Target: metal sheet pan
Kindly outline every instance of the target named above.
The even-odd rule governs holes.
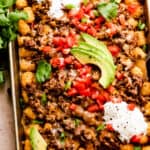
[[[21,112],[19,104],[19,97],[20,93],[19,82],[19,64],[18,66],[19,61],[18,52],[15,46],[15,42],[14,44],[13,42],[9,44],[9,52],[10,68],[11,84],[12,97],[13,105],[14,121],[15,126],[16,146],[16,150],[23,150],[22,146],[21,145],[21,139],[23,134],[23,130],[21,126]],[[145,4],[147,19],[147,21],[149,29],[150,31],[150,0],[145,0],[146,3]],[[148,45],[150,45],[150,32],[148,35],[147,41],[148,39]]]

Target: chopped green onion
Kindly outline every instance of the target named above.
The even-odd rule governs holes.
[[[144,45],[143,48],[144,51],[148,50],[147,49],[147,45]]]
[[[65,132],[62,132],[60,136],[60,141],[63,142],[64,142],[64,141],[66,137]]]
[[[140,146],[136,146],[135,145],[134,150],[141,150],[141,147]]]
[[[94,15],[97,17],[99,16],[99,12],[97,10],[93,10]]]
[[[40,120],[33,120],[32,123],[35,124],[43,124],[44,122]]]
[[[141,22],[143,21],[139,20],[138,25],[138,29],[140,30],[144,30],[145,26],[146,27],[145,23],[143,23]]]
[[[4,72],[2,71],[0,71],[0,84],[3,84],[5,82],[4,77]]]
[[[47,101],[47,97],[45,93],[44,92],[41,98],[41,102],[44,106],[45,105]]]
[[[98,126],[96,130],[96,131],[100,131],[104,129],[106,127],[104,126],[106,125],[102,124]]]
[[[71,9],[75,8],[76,7],[72,4],[69,4],[65,5],[65,8],[70,10]]]
[[[69,89],[70,89],[72,83],[73,82],[69,80],[69,81],[66,82],[65,87],[64,86],[65,91]]]
[[[83,23],[87,23],[88,19],[88,18],[85,17],[81,19],[82,24]]]
[[[80,120],[79,119],[75,119],[74,122],[76,127],[78,127],[79,123],[80,125]]]

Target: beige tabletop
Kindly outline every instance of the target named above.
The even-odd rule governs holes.
[[[6,73],[6,79],[7,79],[5,84],[2,86],[0,86],[0,150],[15,150],[15,143],[14,132],[13,119],[13,115],[12,106],[11,97],[9,96],[7,91],[10,86],[9,81],[8,73]]]

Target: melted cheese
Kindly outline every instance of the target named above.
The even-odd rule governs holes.
[[[128,106],[128,104],[124,102],[119,103],[115,103],[109,102],[104,105],[104,120],[106,124],[111,124],[115,131],[117,131],[120,135],[120,140],[129,142],[131,138],[135,135],[146,134],[147,127],[147,123],[145,122],[144,117],[141,111],[137,108],[136,108],[132,111],[131,111],[127,108]]]

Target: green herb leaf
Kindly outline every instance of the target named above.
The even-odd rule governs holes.
[[[76,127],[78,127],[81,121],[81,120],[76,118],[74,121]]]
[[[39,61],[38,66],[36,72],[36,78],[37,82],[41,83],[44,82],[50,78],[51,70],[51,65],[45,61],[44,60],[40,60],[42,61]]]
[[[96,130],[96,131],[100,131],[104,129],[106,127],[104,126],[106,125],[102,124],[98,126]]]
[[[141,147],[140,146],[136,146],[135,145],[134,150],[141,150]]]
[[[20,106],[23,110],[25,108],[25,104],[23,98],[20,98],[19,100]]]
[[[16,0],[0,0],[0,8],[7,8],[13,5],[15,1]]]
[[[1,27],[5,26],[9,26],[10,25],[10,21],[6,15],[4,14],[0,14],[0,26],[3,26]]]
[[[26,12],[22,11],[14,10],[16,11],[10,12],[10,15],[9,13],[8,17],[11,22],[17,22],[21,19],[25,20],[28,19],[28,16]]]
[[[81,19],[82,24],[83,23],[87,23],[88,19],[88,18],[85,17]]]
[[[41,98],[41,102],[44,106],[45,105],[47,101],[47,97],[45,93],[44,93]]]
[[[62,132],[60,136],[60,141],[63,142],[64,142],[64,141],[66,137],[65,132]]]
[[[143,21],[139,20],[138,25],[138,29],[140,30],[144,30],[146,26],[146,24],[144,23],[141,22]]]
[[[116,17],[118,13],[118,5],[116,3],[112,2],[103,2],[98,5],[98,10],[104,18],[108,21]]]
[[[3,48],[3,42],[4,44],[2,37],[0,37],[0,49]]]
[[[71,9],[75,8],[76,7],[72,4],[69,4],[65,5],[65,8],[70,10]]]
[[[35,124],[43,124],[44,122],[45,121],[37,120],[32,120],[32,123]]]
[[[93,10],[94,15],[97,17],[99,16],[99,12],[97,10]]]
[[[86,5],[88,4],[89,0],[83,0],[83,4]]]
[[[65,87],[65,91],[69,89],[70,89],[72,82],[70,80],[66,82]]]
[[[5,80],[4,79],[4,72],[2,71],[0,71],[0,84],[3,84]]]

